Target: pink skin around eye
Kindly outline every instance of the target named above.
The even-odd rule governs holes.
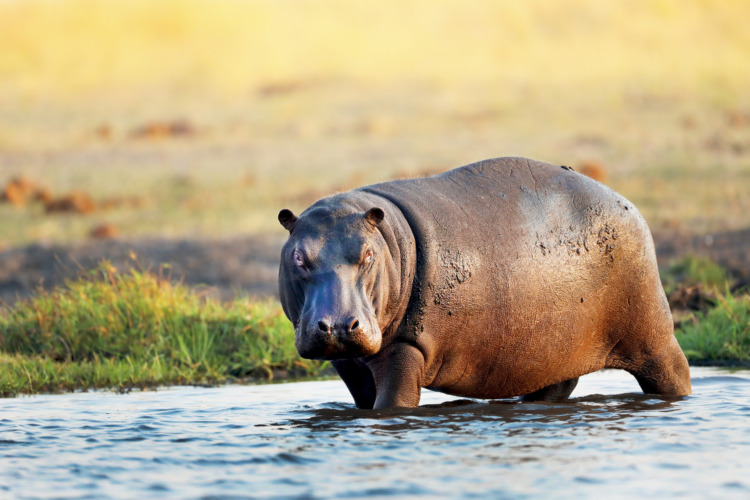
[[[298,250],[295,250],[293,254],[293,259],[295,264],[299,267],[303,267],[304,263],[303,258],[301,254]]]
[[[365,255],[365,262],[368,263],[372,260],[373,255],[373,251],[369,249]]]

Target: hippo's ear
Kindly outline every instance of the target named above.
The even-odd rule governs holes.
[[[298,219],[291,210],[287,209],[282,209],[278,215],[278,219],[282,226],[291,232],[294,226]]]
[[[378,226],[383,220],[385,215],[383,209],[375,207],[367,211],[364,216],[365,220],[374,228]]]

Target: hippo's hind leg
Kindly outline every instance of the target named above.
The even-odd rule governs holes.
[[[648,394],[656,394],[682,396],[691,394],[691,386],[688,362],[675,337],[673,335],[669,344],[659,354],[645,362],[635,369],[628,369],[635,377],[643,391]]]
[[[521,397],[521,400],[525,402],[532,401],[561,401],[567,399],[576,387],[578,382],[578,378],[574,378],[559,383],[548,386],[531,393],[525,395]]]

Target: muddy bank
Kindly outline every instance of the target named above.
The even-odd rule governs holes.
[[[261,235],[219,240],[164,240],[154,239],[93,241],[75,245],[33,245],[0,251],[0,297],[7,305],[28,296],[38,287],[51,288],[92,268],[105,258],[120,270],[138,267],[156,271],[166,265],[162,271],[192,287],[205,287],[206,293],[216,298],[229,299],[240,293],[258,296],[275,296],[277,292],[277,273],[280,248],[285,239],[284,235]],[[707,256],[727,268],[738,281],[750,283],[750,228],[737,231],[720,232],[696,236],[677,233],[654,235],[660,268],[687,254]]]
[[[230,299],[240,293],[256,296],[276,295],[279,252],[284,240],[284,236],[254,236],[220,240],[162,240],[154,239],[93,241],[75,245],[33,245],[0,251],[0,299],[7,304],[28,296],[39,287],[51,288],[92,268],[105,259],[120,270],[135,268],[161,272],[192,287],[205,287],[206,294],[222,299]]]
[[[689,254],[707,257],[726,268],[735,279],[744,284],[750,283],[750,227],[739,230],[707,233],[703,235],[690,235],[682,233],[660,233],[654,235],[658,263],[660,268],[663,268],[675,260]]]

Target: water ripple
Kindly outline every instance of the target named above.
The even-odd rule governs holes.
[[[28,397],[2,401],[0,425],[0,491],[3,497],[34,498],[342,498],[390,496],[400,498],[538,498],[626,497],[747,498],[750,494],[750,424],[750,371],[693,370],[694,395],[686,398],[662,398],[640,394],[633,378],[621,372],[603,372],[584,377],[571,400],[563,403],[530,403],[457,399],[426,391],[420,408],[371,411],[355,409],[341,381],[254,386],[229,386],[216,389],[176,388],[119,395],[104,392]]]

